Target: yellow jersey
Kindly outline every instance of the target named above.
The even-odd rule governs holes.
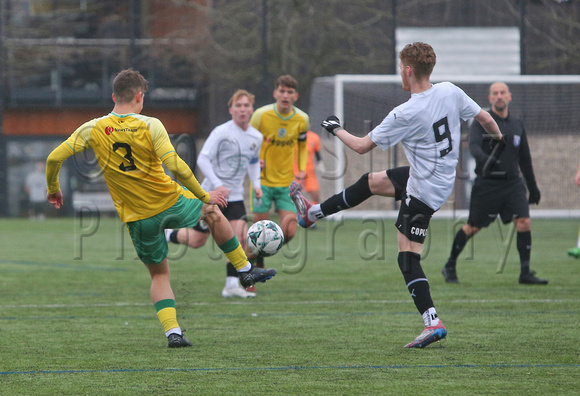
[[[299,169],[304,171],[306,167],[307,157],[306,134],[309,127],[309,117],[305,112],[295,107],[290,114],[280,114],[276,109],[276,103],[261,107],[254,112],[250,120],[250,124],[262,133],[264,138],[259,158],[265,162],[261,172],[261,185],[271,187],[288,187],[294,179],[293,168],[294,154],[297,149]]]
[[[133,113],[121,115],[113,113],[90,121],[82,125],[50,155],[47,161],[47,183],[49,193],[59,192],[58,172],[60,165],[65,159],[90,147],[93,149],[106,182],[114,204],[122,221],[131,222],[151,217],[169,208],[176,203],[180,195],[194,196],[206,203],[210,200],[209,194],[203,190],[190,169],[177,154],[161,121],[155,118]],[[190,191],[185,190],[165,173],[161,163],[166,165],[169,169]]]

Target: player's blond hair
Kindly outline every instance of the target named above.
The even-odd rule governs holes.
[[[413,42],[415,43],[406,45],[399,55],[399,57],[403,65],[411,67],[417,78],[428,78],[431,74],[436,63],[436,56],[432,47],[428,44],[421,42]]]
[[[118,103],[128,103],[132,101],[135,95],[139,92],[147,93],[148,89],[148,82],[139,72],[132,69],[127,69],[120,72],[115,78],[113,82],[113,92],[115,96],[115,101]]]
[[[232,107],[233,103],[239,99],[239,98],[244,96],[248,97],[248,98],[252,105],[254,105],[255,101],[255,95],[252,94],[246,90],[240,89],[238,89],[232,96],[229,100],[228,103],[228,107]]]

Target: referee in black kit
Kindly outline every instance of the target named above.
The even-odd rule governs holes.
[[[494,82],[489,89],[490,113],[498,125],[504,137],[501,143],[494,146],[494,140],[488,135],[477,121],[473,122],[470,132],[469,148],[476,161],[476,178],[472,189],[469,215],[467,223],[457,233],[454,239],[449,259],[441,271],[446,282],[459,283],[456,270],[457,258],[465,246],[468,240],[483,228],[489,226],[499,215],[504,224],[514,221],[517,233],[517,248],[520,257],[521,271],[519,278],[519,284],[548,284],[547,280],[536,277],[534,271],[530,271],[531,235],[529,204],[540,204],[540,193],[535,180],[530,152],[524,126],[521,120],[510,115],[508,110],[512,97],[508,86],[502,82]],[[529,197],[526,197],[526,187],[520,175],[520,169],[529,192]]]

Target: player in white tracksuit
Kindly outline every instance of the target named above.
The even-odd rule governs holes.
[[[364,137],[354,136],[342,128],[337,117],[331,115],[321,125],[355,152],[363,154],[378,146],[384,151],[401,142],[410,166],[364,174],[356,183],[318,205],[312,205],[303,197],[297,184],[291,186],[291,195],[298,209],[299,224],[307,228],[318,219],[359,204],[373,195],[380,195],[402,200],[397,222],[399,251],[398,263],[412,298],[424,321],[425,330],[405,347],[422,347],[446,337],[447,331],[437,314],[431,296],[429,284],[420,264],[421,252],[431,217],[444,203],[452,191],[456,173],[459,151],[461,119],[466,120],[474,116],[495,139],[501,139],[502,135],[494,119],[459,88],[448,82],[432,85],[429,78],[437,59],[431,45],[417,42],[406,46],[401,52],[399,65],[403,90],[411,92],[411,98],[391,111],[380,124]]]

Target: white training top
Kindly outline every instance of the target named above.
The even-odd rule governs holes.
[[[198,159],[197,164],[205,177],[201,185],[204,190],[211,191],[222,185],[230,190],[228,201],[243,201],[244,195],[243,183],[246,172],[247,172],[254,187],[260,187],[260,172],[259,157],[263,136],[258,130],[251,126],[244,131],[231,120],[216,127],[210,134],[203,146]]]
[[[421,201],[436,211],[442,206],[452,192],[455,179],[460,145],[460,130],[461,122],[478,115],[481,110],[480,106],[459,88],[448,81],[433,85],[428,91],[415,94],[406,102],[393,109],[378,126],[369,133],[370,139],[384,151],[402,141],[406,157],[410,164],[410,174],[407,186],[407,194]]]
[[[46,175],[42,171],[38,172],[35,172],[28,174],[26,178],[25,183],[29,190],[29,198],[30,202],[37,203],[42,203],[46,201],[47,191]]]

